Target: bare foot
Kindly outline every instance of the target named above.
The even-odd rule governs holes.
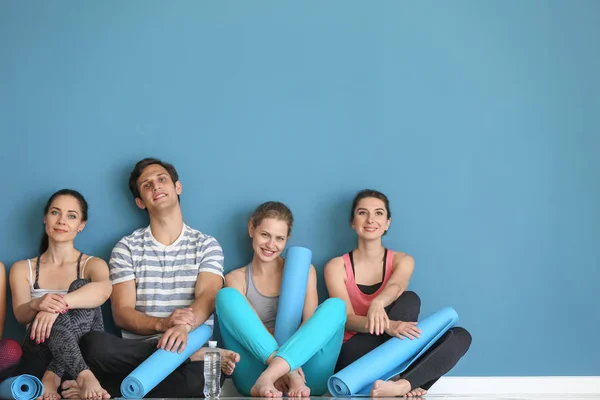
[[[222,372],[228,375],[232,375],[234,371],[236,365],[240,360],[240,355],[230,350],[223,349],[219,349],[221,353],[222,360],[221,361],[221,366]]]
[[[288,393],[289,389],[289,382],[290,380],[288,374],[286,374],[280,378],[276,381],[275,381],[274,385],[277,390],[283,393]]]
[[[421,388],[417,388],[413,390],[412,390],[404,396],[407,397],[421,397],[426,395],[427,393],[427,391]]]
[[[310,397],[310,389],[306,385],[303,378],[300,375],[297,370],[292,372],[288,373],[289,379],[289,386],[288,397]]]
[[[268,376],[263,373],[258,379],[255,384],[252,388],[250,392],[252,397],[256,397],[281,398],[283,393],[275,388],[273,380]]]
[[[80,399],[80,389],[76,381],[74,380],[66,380],[61,384],[62,389],[61,396],[65,399]]]
[[[232,375],[236,365],[240,360],[240,355],[230,350],[218,348],[221,354],[221,369],[224,374],[228,375]],[[207,348],[203,347],[193,354],[190,358],[191,361],[204,361],[204,354]]]
[[[37,400],[57,400],[61,398],[58,393],[58,389],[61,382],[61,378],[53,372],[47,370],[42,377],[42,382],[44,389],[43,395],[37,398]]]
[[[389,381],[377,380],[373,385],[371,393],[371,397],[390,397],[403,396],[411,391],[411,387],[409,382],[405,379],[401,379],[397,381]]]
[[[88,369],[80,372],[76,380],[76,382],[80,389],[81,399],[108,399],[111,397],[106,390],[102,388],[99,382],[91,371]]]

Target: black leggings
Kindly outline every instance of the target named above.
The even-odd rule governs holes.
[[[402,373],[396,378],[408,380],[412,389],[420,388],[427,390],[442,376],[452,369],[469,348],[471,343],[471,336],[464,328],[456,327],[450,329],[432,346]],[[367,333],[358,333],[343,344],[336,368],[336,373],[391,338],[388,334],[378,336]],[[421,302],[417,294],[411,291],[405,291],[396,301],[386,308],[390,320],[411,322],[418,320]]]
[[[50,337],[44,342],[39,344],[30,339],[31,331],[31,325],[27,330],[22,346],[23,355],[20,363],[13,375],[28,374],[41,378],[46,370],[53,372],[60,377],[65,376],[75,380],[81,371],[89,369],[84,360],[79,347],[79,341],[87,333],[91,331],[100,331],[104,329],[101,309],[98,307],[93,309],[73,309],[64,314],[59,314],[51,329]],[[90,282],[85,279],[77,279],[70,286],[68,292],[73,292]]]
[[[131,372],[156,351],[158,340],[151,340],[123,339],[105,332],[90,332],[81,339],[81,349],[86,361],[104,389],[108,391],[112,398],[121,396],[120,384]],[[149,398],[184,398],[203,397],[204,379],[204,361],[192,361],[188,359],[161,382],[144,397]],[[221,386],[227,376],[221,373]]]

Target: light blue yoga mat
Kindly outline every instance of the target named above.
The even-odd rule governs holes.
[[[198,350],[208,341],[212,334],[212,328],[204,324],[189,333],[186,348],[179,354],[176,352],[169,352],[162,349],[158,349],[123,380],[120,387],[123,398],[132,398],[141,399]]]
[[[31,400],[43,395],[44,387],[40,380],[34,376],[30,375],[21,375],[15,377],[9,378],[0,383],[0,398],[4,399],[27,400]]]
[[[277,312],[274,335],[278,344],[281,345],[287,341],[298,329],[302,321],[302,314],[306,293],[312,255],[312,251],[306,248],[296,246],[288,248],[285,260]]]
[[[407,338],[402,339],[392,338],[329,378],[328,385],[330,393],[334,396],[369,396],[373,383],[377,380],[386,380],[403,372],[419,357],[428,349],[446,332],[458,322],[458,315],[453,308],[446,307],[429,316],[418,323],[418,327],[421,331],[420,338],[411,340]]]

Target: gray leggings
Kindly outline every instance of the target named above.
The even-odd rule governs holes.
[[[43,343],[38,344],[30,338],[30,327],[27,331],[26,337],[23,343],[23,356],[20,370],[38,377],[42,369],[52,371],[61,378],[65,373],[75,380],[82,370],[89,369],[82,356],[79,346],[79,342],[82,336],[91,331],[104,331],[104,326],[100,307],[92,309],[73,309],[64,314],[59,314],[51,330],[50,337]],[[70,286],[68,292],[73,292],[90,282],[85,279],[77,279]],[[31,365],[22,365],[26,363]]]

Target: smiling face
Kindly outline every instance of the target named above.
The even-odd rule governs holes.
[[[137,197],[135,201],[139,208],[146,209],[150,212],[167,209],[174,206],[178,205],[178,196],[182,191],[182,186],[179,181],[173,182],[167,170],[162,166],[158,164],[152,164],[145,168],[137,181],[140,197]]]
[[[82,211],[80,201],[71,195],[59,195],[53,199],[44,218],[45,230],[50,240],[57,242],[64,242],[73,241],[79,232],[83,230],[86,224],[84,212]]]
[[[376,239],[381,237],[389,228],[391,220],[388,216],[388,214],[385,203],[380,199],[372,197],[367,197],[360,200],[357,204],[354,210],[352,222],[352,227],[357,233],[360,238],[367,239]]]
[[[256,257],[263,262],[269,262],[274,260],[279,257],[284,249],[288,239],[289,224],[283,220],[275,218],[265,218],[255,227],[251,220],[249,224],[249,234],[252,239],[252,246]]]

